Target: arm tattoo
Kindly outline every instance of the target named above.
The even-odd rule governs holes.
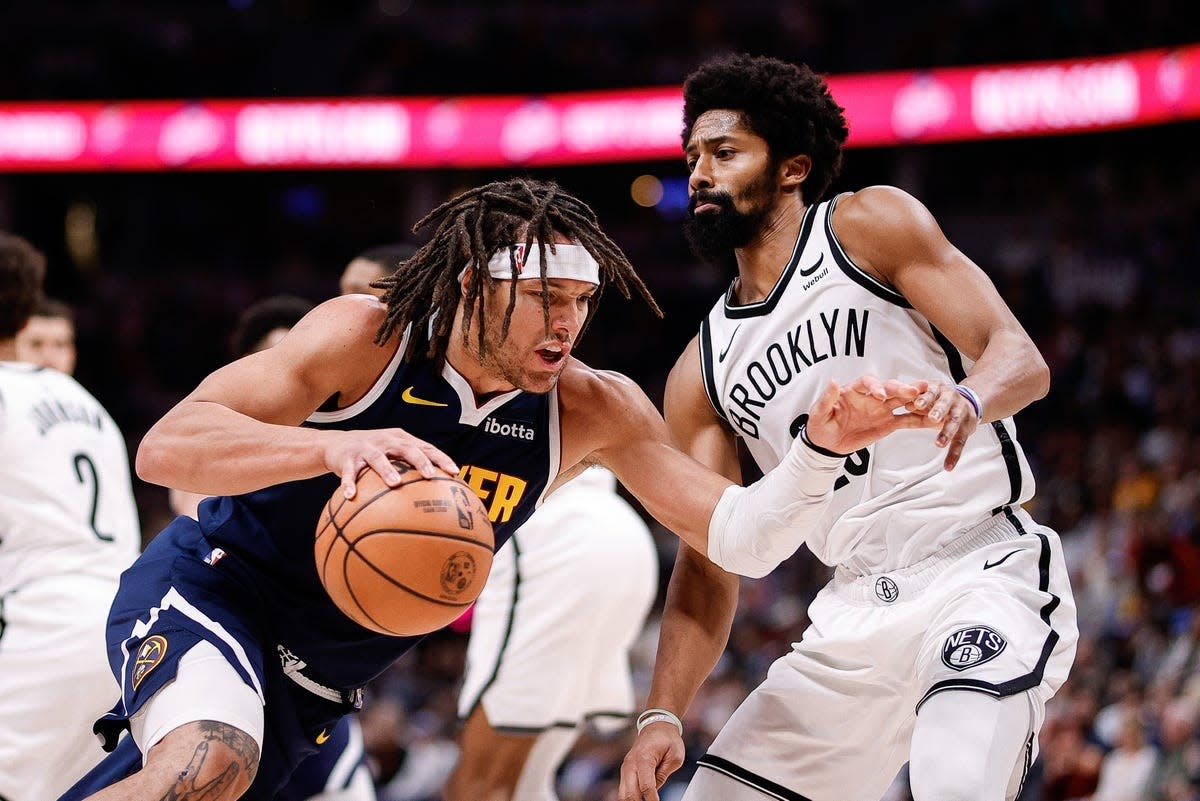
[[[225,793],[236,783],[239,777],[245,775],[247,785],[252,782],[257,771],[259,755],[259,747],[252,737],[229,725],[212,721],[200,721],[200,732],[202,739],[197,745],[186,767],[179,773],[174,784],[163,797],[161,801],[217,801],[226,797]],[[215,740],[233,754],[233,760],[215,775],[205,775],[205,766],[210,756],[210,746]]]

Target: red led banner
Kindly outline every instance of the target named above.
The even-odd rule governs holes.
[[[536,166],[682,158],[679,138],[681,98],[678,87],[537,96],[421,98],[0,103],[0,172],[308,168],[390,168]],[[837,76],[828,78],[835,97],[846,108],[851,126],[850,146],[874,146],[1082,132],[1200,118],[1200,45],[1093,59]]]

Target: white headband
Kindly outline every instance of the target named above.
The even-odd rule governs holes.
[[[546,249],[546,277],[578,280],[599,285],[599,264],[584,246],[575,244],[555,244],[553,251]],[[540,278],[541,244],[534,242],[527,253],[524,243],[501,248],[493,254],[487,265],[490,276],[502,280],[512,280],[515,261],[517,279]],[[525,271],[527,264],[530,269]]]

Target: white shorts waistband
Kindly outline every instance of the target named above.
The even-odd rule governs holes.
[[[963,556],[988,545],[1019,538],[1037,525],[1027,513],[1021,508],[1006,507],[994,515],[977,524],[962,531],[960,535],[940,550],[911,565],[880,573],[864,575],[857,574],[842,566],[837,567],[829,586],[832,591],[845,600],[853,602],[868,602],[872,604],[888,604],[914,598],[945,570]]]

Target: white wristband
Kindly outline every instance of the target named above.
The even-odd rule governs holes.
[[[677,715],[668,710],[660,708],[650,708],[639,714],[636,721],[636,730],[639,735],[645,727],[654,723],[665,722],[670,722],[675,726],[681,737],[683,733],[683,726],[681,721]]]

